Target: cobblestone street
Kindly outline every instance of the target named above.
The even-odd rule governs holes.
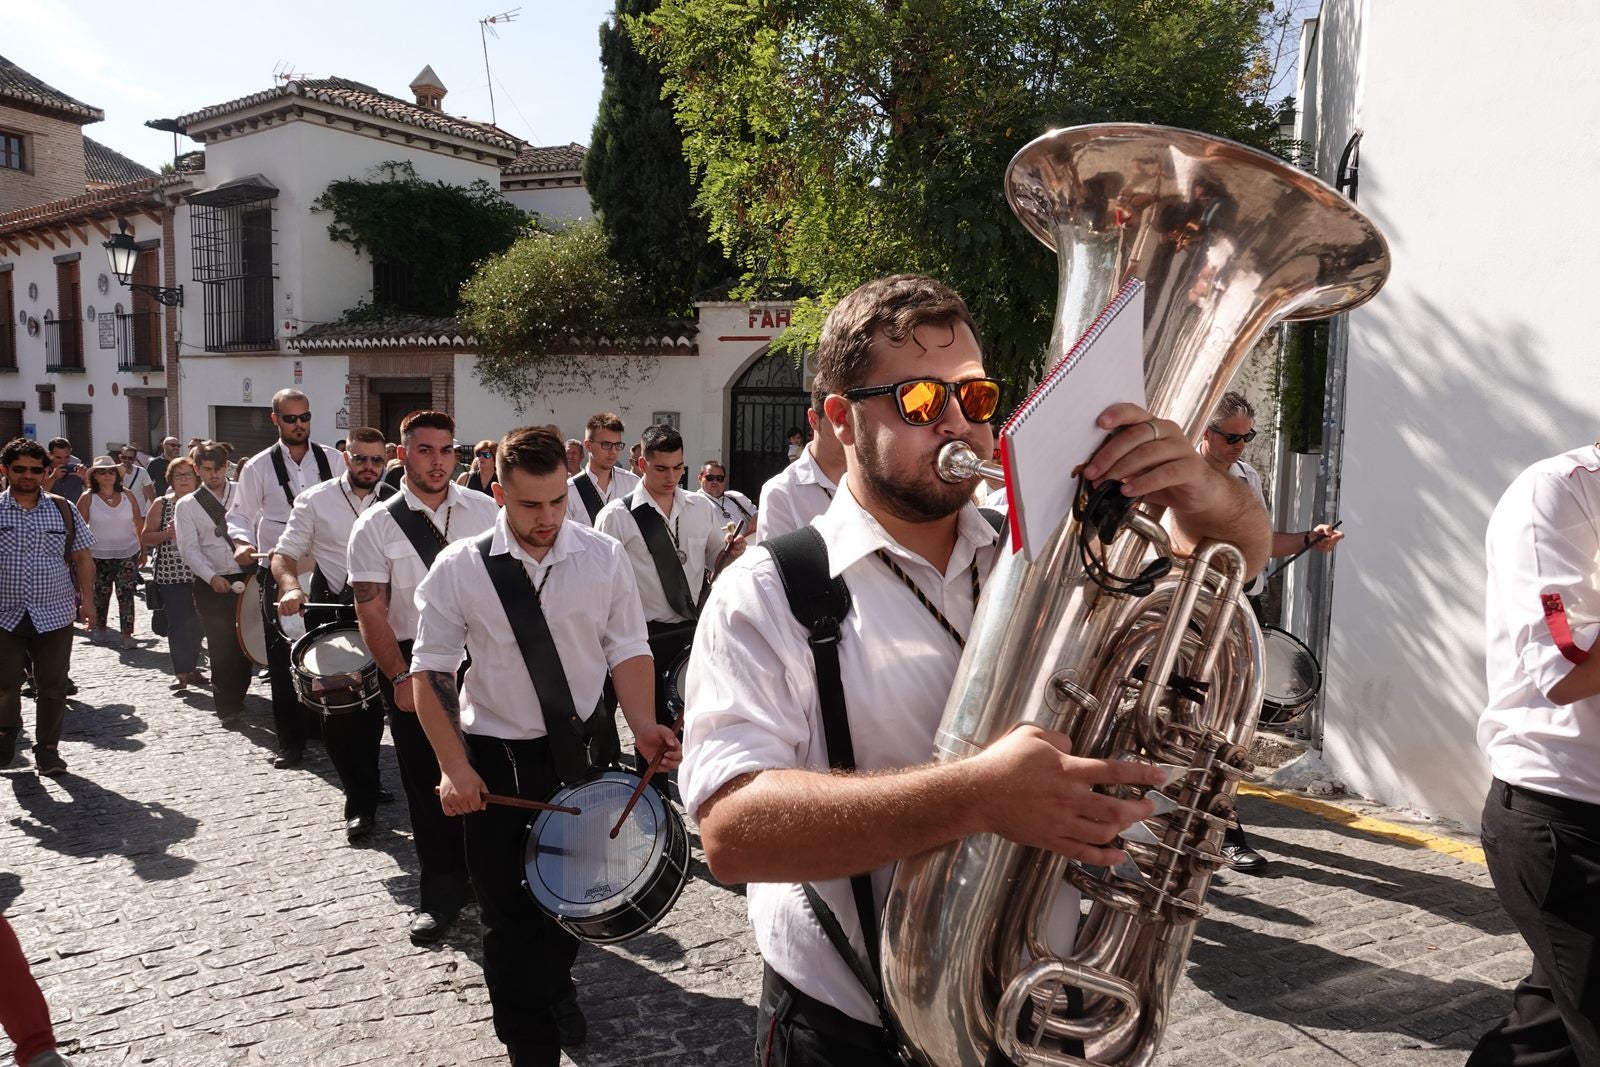
[[[24,756],[0,775],[0,899],[51,1002],[63,1048],[80,1064],[458,1064],[502,1062],[477,958],[475,920],[470,911],[443,947],[415,949],[405,935],[417,883],[402,799],[381,809],[379,831],[366,848],[346,845],[333,769],[315,746],[303,769],[275,772],[266,686],[256,681],[241,725],[223,729],[211,714],[209,694],[171,695],[164,644],[123,652],[77,643],[72,673],[82,690],[72,703],[62,750],[71,772],[57,781],[38,779]],[[1529,957],[1498,906],[1483,865],[1253,796],[1241,806],[1256,843],[1274,862],[1264,878],[1225,873],[1217,880],[1173,1008],[1161,1064],[1461,1064],[1476,1035],[1502,1014]],[[749,1064],[760,969],[738,892],[714,884],[698,859],[692,881],[667,921],[640,939],[609,949],[583,948],[576,972],[591,1030],[588,1045],[571,1053],[572,1064]],[[399,798],[402,790],[386,743],[385,784]]]

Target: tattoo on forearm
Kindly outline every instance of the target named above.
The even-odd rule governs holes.
[[[454,673],[430,671],[425,672],[429,684],[457,735],[461,737],[459,694]]]
[[[355,603],[365,603],[378,600],[387,605],[389,598],[389,587],[387,583],[357,581],[352,584]]]

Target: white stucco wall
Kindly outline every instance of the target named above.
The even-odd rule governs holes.
[[[1600,166],[1600,145],[1582,134],[1600,107],[1600,63],[1588,45],[1600,30],[1600,9],[1578,5],[1506,5],[1490,0],[1416,4],[1394,0],[1326,0],[1319,37],[1322,89],[1319,157],[1330,179],[1350,122],[1362,128],[1359,202],[1389,237],[1393,258],[1392,279],[1376,301],[1351,315],[1341,512],[1349,539],[1339,548],[1327,673],[1327,758],[1340,777],[1361,794],[1475,825],[1488,775],[1473,734],[1483,699],[1483,533],[1490,510],[1509,481],[1531,461],[1594,440],[1600,432],[1600,384],[1590,311],[1594,278],[1600,274],[1600,236],[1572,186]]]
[[[593,214],[589,195],[585,186],[518,189],[514,188],[503,191],[503,195],[522,210],[538,214],[549,223],[587,219]]]

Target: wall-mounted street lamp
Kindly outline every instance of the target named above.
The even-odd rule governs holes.
[[[149,293],[157,302],[169,307],[177,307],[183,305],[183,292],[181,287],[172,288],[148,285],[130,281],[140,250],[137,243],[129,233],[126,222],[119,219],[119,232],[103,244],[107,252],[111,270],[119,282],[128,289]]]

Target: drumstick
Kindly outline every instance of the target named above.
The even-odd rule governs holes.
[[[486,803],[537,811],[549,811],[573,815],[581,815],[583,810],[575,807],[556,805],[515,797],[481,792],[480,797]],[[436,788],[434,793],[438,794],[440,790]]]
[[[618,819],[609,834],[609,839],[615,839],[631,813],[640,797],[654,775],[667,752],[667,748],[664,744],[647,766],[646,770]],[[673,727],[674,734],[680,734],[683,728],[684,716],[680,710]]]
[[[1328,535],[1320,532],[1308,540],[1306,544],[1266,576],[1267,581],[1285,569],[1317,544],[1326,539]],[[1342,519],[1333,524],[1330,530],[1337,530],[1342,523]]]

